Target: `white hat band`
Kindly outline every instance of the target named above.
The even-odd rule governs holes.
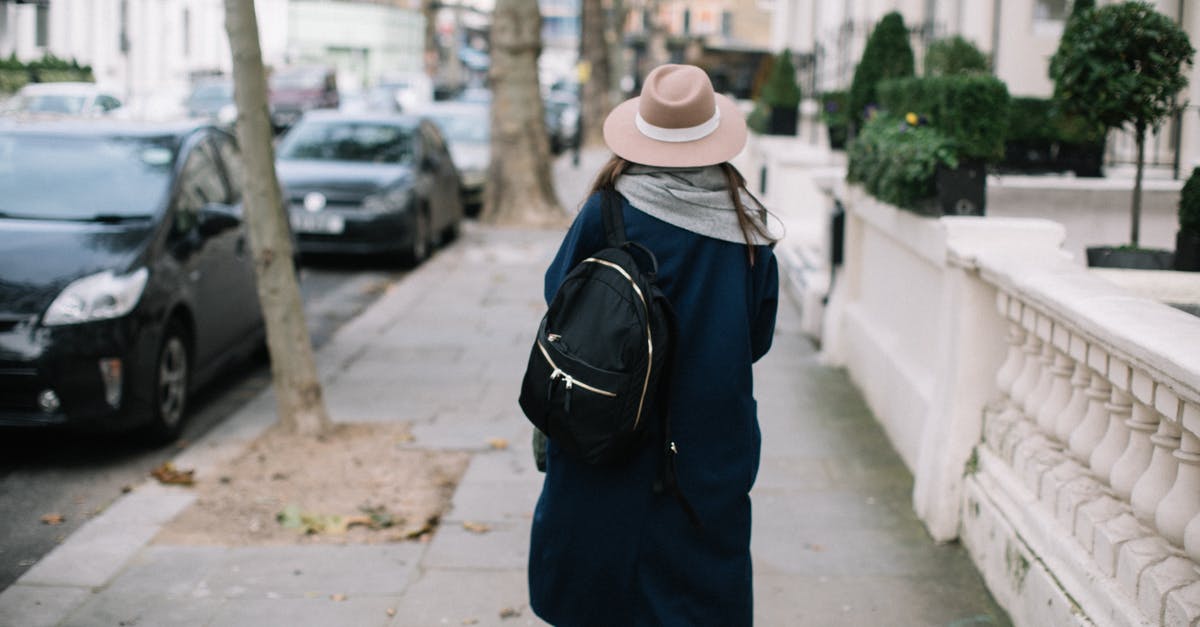
[[[638,113],[635,119],[635,123],[639,132],[648,138],[664,142],[677,143],[695,141],[706,137],[718,129],[720,118],[720,109],[716,107],[713,116],[702,124],[690,127],[678,128],[669,128],[657,126],[648,122]]]

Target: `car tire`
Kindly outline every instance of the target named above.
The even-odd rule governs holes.
[[[404,264],[410,267],[416,267],[429,256],[433,247],[432,242],[431,224],[428,212],[422,208],[416,214],[414,222],[414,232],[411,244],[404,255]]]
[[[180,322],[173,320],[167,326],[157,354],[157,361],[153,374],[154,388],[152,393],[151,420],[145,425],[144,434],[151,444],[164,444],[176,440],[182,431],[189,399],[190,367],[190,352],[186,331]]]

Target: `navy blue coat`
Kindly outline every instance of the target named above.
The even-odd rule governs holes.
[[[691,525],[678,502],[668,494],[655,494],[653,488],[661,455],[658,446],[648,446],[627,465],[600,468],[577,462],[550,443],[544,485],[533,519],[528,575],[532,608],[541,618],[558,627],[611,626],[749,626],[753,620],[752,575],[750,551],[751,509],[748,493],[757,473],[761,445],[750,365],[769,350],[774,329],[778,291],[777,263],[769,247],[758,246],[753,267],[748,263],[746,246],[699,235],[656,219],[622,201],[627,237],[653,250],[660,264],[659,284],[677,311],[679,322],[678,352],[669,396],[673,439],[678,445],[679,484],[703,522],[700,530]],[[549,303],[568,272],[581,260],[605,247],[599,196],[592,195],[578,214],[545,278],[545,297]]]

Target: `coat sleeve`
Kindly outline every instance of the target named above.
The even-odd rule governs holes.
[[[600,206],[600,194],[591,195],[580,210],[565,237],[555,257],[546,272],[544,282],[544,295],[547,305],[551,302],[568,273],[585,258],[604,248],[605,239]]]
[[[758,296],[758,303],[752,324],[751,335],[752,361],[756,361],[767,353],[772,344],[777,312],[779,287],[778,282],[778,267],[776,258],[770,248],[764,246],[760,248],[760,259],[766,262],[763,268],[758,274],[758,284],[755,291]]]

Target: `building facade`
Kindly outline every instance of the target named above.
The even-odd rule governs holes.
[[[1049,61],[1056,49],[1072,5],[1071,0],[851,0],[835,3],[818,0],[771,0],[774,12],[772,42],[775,49],[789,48],[800,57],[806,94],[848,87],[870,31],[882,16],[891,11],[900,11],[908,25],[919,70],[926,45],[934,39],[952,35],[962,35],[991,57],[995,75],[1005,82],[1013,96],[1050,97],[1054,87],[1048,76]],[[1176,120],[1172,120],[1147,142],[1148,162],[1165,174],[1186,176],[1194,165],[1200,164],[1200,72],[1200,61],[1191,70],[1188,99],[1193,104]],[[1180,23],[1195,44],[1200,42],[1200,5],[1193,0],[1155,0],[1157,10]],[[1133,142],[1128,133],[1117,132],[1110,139],[1109,162],[1126,165],[1133,160]],[[1099,0],[1098,5],[1112,4],[1116,0]]]

